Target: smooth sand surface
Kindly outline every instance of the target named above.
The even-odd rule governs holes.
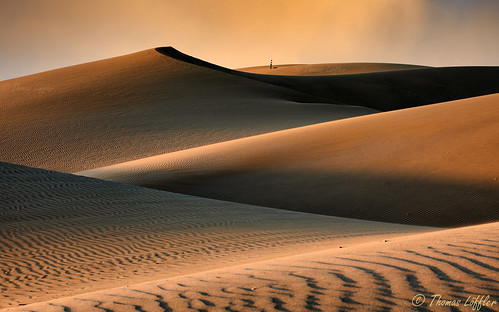
[[[499,94],[486,96],[336,121],[241,139],[143,159],[83,172],[82,175],[184,193],[270,207],[381,221],[437,226],[451,226],[481,223],[498,219],[499,187],[499,153],[497,120],[499,120]]]
[[[274,63],[272,69],[268,66],[262,66],[250,67],[238,69],[240,71],[257,74],[276,75],[307,76],[340,75],[366,73],[400,70],[428,68],[425,66],[402,64],[380,63],[339,63],[317,64],[288,64],[280,65]]]
[[[0,164],[0,308],[35,302],[139,282],[222,267],[242,263],[325,248],[354,245],[363,242],[389,238],[409,233],[417,233],[436,229],[321,216],[225,202],[177,194],[4,163]]]
[[[329,249],[317,252],[253,263],[135,285],[76,296],[3,311],[86,311],[290,311],[453,311],[443,301],[455,301],[454,311],[498,311],[499,275],[499,254],[497,248],[499,241],[499,222],[476,226],[378,241],[351,247]],[[480,306],[472,304],[477,297],[481,298],[489,296]],[[414,307],[418,302],[416,298],[426,298],[419,307]]]

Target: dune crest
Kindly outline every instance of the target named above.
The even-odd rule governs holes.
[[[35,167],[69,172],[73,172],[145,157],[248,136],[338,119],[378,112],[376,110],[360,107],[329,105],[307,101],[308,96],[289,89],[228,74],[168,57],[153,50],[147,50],[133,54],[65,68],[0,82],[0,131],[2,135],[0,142],[0,160]]]
[[[297,91],[308,97],[307,101],[367,107],[378,110],[387,111],[407,108],[472,97],[499,92],[499,66],[465,67],[449,67],[435,68],[429,67],[414,69],[357,74],[325,76],[289,76],[256,74],[228,69],[207,62],[183,53],[171,47],[164,47],[155,49],[160,53],[180,61],[212,70],[271,84]]]
[[[73,66],[0,82],[0,131],[4,134],[0,144],[0,160],[35,167],[70,172],[80,171],[165,153],[266,133],[324,122],[375,113],[381,110],[393,110],[490,93],[499,92],[499,67],[432,68],[364,74],[314,77],[261,75],[231,70],[205,62],[168,47],[153,49],[110,59]]]

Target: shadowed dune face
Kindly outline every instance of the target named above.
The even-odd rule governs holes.
[[[0,308],[45,300],[127,284],[221,267],[313,250],[317,248],[344,246],[405,234],[436,230],[428,228],[362,221],[291,212],[219,201],[159,191],[4,163],[0,163]]]
[[[354,75],[314,76],[309,77],[297,76],[262,75],[227,69],[184,54],[170,47],[155,49],[160,53],[185,62],[227,73],[281,86],[304,93],[313,98],[318,102],[353,105],[357,105],[384,111],[394,110],[483,95],[499,92],[499,67],[466,67],[428,68],[367,73]]]
[[[437,305],[435,295],[439,294],[443,300],[460,300],[459,310],[471,309],[471,302],[478,296],[490,296],[488,305],[481,304],[480,311],[496,311],[498,304],[499,283],[495,277],[499,271],[497,250],[499,223],[416,235],[411,237],[380,241],[349,248],[329,250],[285,258],[276,259],[172,278],[139,285],[134,285],[45,302],[5,311],[59,311],[63,309],[122,311],[134,310],[147,311],[183,311],[194,309],[205,311],[342,311],[348,310],[363,311],[448,311],[450,307]],[[425,297],[424,303],[416,309],[412,302],[416,295]]]
[[[337,119],[369,114],[378,111],[365,108],[328,105],[317,103],[297,103],[306,101],[307,96],[288,89],[228,74],[177,60],[160,54],[152,49],[130,55],[70,67],[11,80],[0,82],[0,160],[20,164],[68,172],[72,172],[222,141]]]
[[[158,156],[84,172],[83,175],[208,197],[279,208],[382,221],[427,225],[456,226],[498,220],[499,168],[496,139],[499,135],[497,124],[499,116],[499,94],[348,119],[252,137]]]
[[[420,106],[499,92],[499,67],[452,67],[450,68],[432,68],[392,71],[351,75],[321,76],[279,76],[246,74],[252,78],[299,91],[315,97],[321,102],[363,106],[383,111],[388,111]]]
[[[314,76],[337,75],[355,74],[390,71],[398,70],[417,69],[428,68],[424,66],[400,64],[378,63],[331,63],[329,64],[307,64],[273,65],[272,69],[268,66],[251,67],[238,69],[238,71],[257,74],[274,75],[299,76]]]

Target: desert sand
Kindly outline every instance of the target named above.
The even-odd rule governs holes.
[[[181,53],[171,47],[148,50],[129,55],[65,68],[0,82],[0,131],[4,134],[0,141],[1,161],[66,172],[75,172],[209,144],[265,133],[378,112],[382,110],[392,110],[499,92],[499,68],[492,67],[448,68],[433,68],[352,75],[324,76],[317,77],[260,75],[225,69]]]
[[[1,281],[0,308],[43,300],[148,280],[154,280],[161,276],[171,276],[227,266],[327,247],[347,246],[375,239],[383,239],[404,234],[431,231],[436,229],[322,216],[225,202],[154,190],[61,173],[2,163],[0,184],[9,188],[2,193],[0,255]]]
[[[279,66],[268,73],[264,67],[234,70],[217,66],[166,47],[69,67],[0,82],[0,311],[377,311],[467,311],[464,301],[470,296],[490,296],[490,302],[498,300],[499,146],[499,67],[436,68],[398,64],[328,64]],[[461,306],[453,309],[430,306],[432,294],[447,300],[462,300]],[[412,299],[423,294],[427,301],[415,308]],[[497,305],[481,307],[480,311],[497,311]]]
[[[73,311],[89,311],[106,309],[110,311],[187,311],[191,310],[236,311],[340,311],[344,310],[381,311],[393,310],[400,311],[450,311],[449,306],[442,306],[444,300],[457,302],[454,310],[497,311],[499,304],[496,299],[499,292],[497,276],[499,270],[497,248],[499,229],[499,223],[483,225],[360,244],[353,247],[329,249],[317,252],[235,266],[228,268],[192,274],[141,284],[112,289],[41,303],[4,311],[58,311],[69,309]],[[476,298],[483,298],[495,294],[478,307]],[[416,296],[425,300],[420,306],[414,307],[417,302]]]
[[[499,216],[499,162],[497,162],[499,129],[497,122],[499,118],[499,94],[382,113],[330,122],[250,137],[147,158],[82,172],[81,175],[207,197],[277,208],[380,221],[435,226],[457,226],[497,220]]]
[[[272,69],[270,66],[262,66],[250,67],[238,69],[237,70],[250,73],[272,75],[307,76],[341,75],[367,73],[400,70],[426,68],[424,66],[401,64],[379,63],[341,63],[319,64],[284,64],[282,65],[273,63]]]
[[[0,143],[3,161],[41,168],[70,172],[74,172],[116,163],[252,135],[377,112],[368,108],[303,102],[306,95],[289,89],[233,75],[177,60],[163,55],[152,49],[134,54],[70,67],[0,82],[0,131],[4,134]]]

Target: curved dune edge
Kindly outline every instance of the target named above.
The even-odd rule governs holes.
[[[430,68],[426,66],[403,64],[381,63],[327,63],[325,64],[288,64],[278,65],[274,64],[272,69],[268,66],[263,66],[249,67],[237,69],[239,71],[257,74],[276,75],[305,76],[341,75],[350,74],[370,73],[379,72],[399,70],[417,69]]]
[[[496,160],[499,150],[495,141],[499,134],[497,123],[499,116],[499,94],[486,96],[336,121],[230,141],[114,165],[77,173],[81,175],[195,195],[264,206],[378,221],[437,226],[453,226],[496,221],[499,217],[496,207],[499,202],[499,164]]]
[[[65,172],[74,172],[164,153],[285,129],[379,112],[368,108],[310,102],[310,97],[290,89],[221,72],[168,57],[152,49],[128,55],[74,66],[0,82],[0,131],[2,135],[0,142],[0,161]]]
[[[291,76],[258,74],[228,69],[202,60],[183,53],[171,47],[156,48],[156,51],[168,57],[193,65],[232,75],[287,88],[308,96],[305,101],[361,106],[383,111],[389,111],[484,95],[499,92],[499,66],[491,66],[445,67],[437,68],[429,67],[413,69],[343,75],[299,76]]]
[[[436,230],[436,228],[418,227],[298,213],[189,196],[10,164],[0,162],[0,308],[48,300],[83,293],[196,272],[338,246],[350,246],[364,242]]]
[[[184,54],[172,48],[157,48],[123,56],[64,68],[0,82],[0,131],[3,135],[0,145],[0,160],[40,168],[69,172],[80,171],[165,153],[266,133],[340,119],[375,113],[381,110],[392,110],[499,91],[499,67],[432,68],[368,74],[314,77],[283,76],[250,74],[222,68]]]
[[[127,311],[131,309],[143,311],[183,311],[191,309],[200,309],[204,311],[243,311],[254,309],[289,311],[310,310],[316,311],[351,310],[389,310],[393,309],[412,310],[415,296],[427,298],[417,310],[436,311],[440,308],[432,296],[439,294],[441,299],[458,301],[461,308],[470,309],[474,299],[489,296],[485,302],[481,304],[480,311],[495,311],[499,304],[499,283],[496,278],[499,269],[497,247],[499,231],[499,223],[481,225],[380,241],[342,249],[335,248],[312,253],[235,266],[228,268],[175,277],[143,284],[111,289],[10,309],[2,311],[58,311],[65,309],[88,311],[95,309],[113,311]]]
[[[410,69],[423,69],[432,67],[419,65],[403,64],[379,63],[340,63],[318,64],[301,64],[277,65],[272,70],[267,66],[262,66],[233,69],[228,68],[211,63],[184,53],[172,47],[159,47],[155,49],[159,53],[183,62],[218,71],[245,77],[269,82],[260,74],[269,75],[283,75],[304,76],[317,75],[321,76],[345,74],[374,73],[379,72]]]

